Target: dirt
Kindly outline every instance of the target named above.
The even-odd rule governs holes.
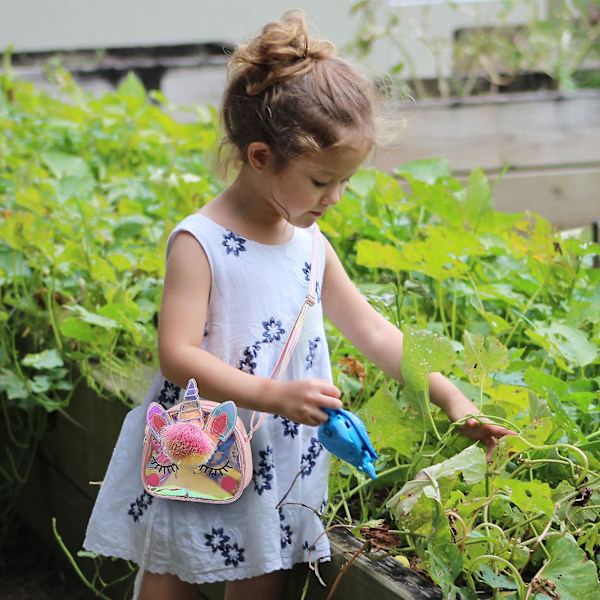
[[[15,522],[0,549],[0,600],[87,600],[95,597],[93,593],[87,589],[71,568],[63,563],[56,554],[61,551],[58,547],[53,551],[47,548],[21,523]]]

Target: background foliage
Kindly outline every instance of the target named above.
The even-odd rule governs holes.
[[[535,214],[504,215],[493,210],[491,188],[483,173],[475,170],[465,183],[453,178],[444,159],[402,165],[393,176],[370,169],[355,175],[343,201],[320,222],[353,279],[377,309],[406,332],[403,388],[385,378],[328,325],[336,382],[342,388],[346,404],[363,416],[379,454],[377,482],[372,482],[342,463],[333,462],[329,522],[345,522],[368,540],[370,549],[391,553],[440,584],[447,598],[475,598],[477,590],[508,598],[597,598],[600,557],[600,444],[598,402],[600,386],[600,271],[591,265],[600,248],[589,241],[565,238]],[[155,364],[156,317],[160,299],[165,240],[175,223],[221,190],[208,156],[214,155],[217,136],[213,115],[200,112],[197,125],[181,125],[168,116],[169,105],[158,93],[151,100],[132,76],[114,93],[95,100],[73,85],[67,72],[53,71],[65,97],[60,101],[11,78],[9,64],[0,80],[0,400],[4,417],[0,424],[5,451],[1,459],[3,517],[10,513],[50,414],[66,409],[80,377],[97,388],[94,371],[124,378],[141,363]],[[520,433],[503,441],[489,466],[480,448],[472,445],[427,400],[427,373],[442,370],[488,415]]]

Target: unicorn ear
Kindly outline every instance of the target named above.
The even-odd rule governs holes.
[[[222,441],[226,440],[234,429],[237,421],[237,407],[233,401],[227,401],[215,407],[209,416],[205,428],[206,432],[218,438]]]
[[[147,412],[147,424],[153,435],[158,440],[160,440],[160,432],[163,427],[172,423],[172,420],[165,409],[159,404],[153,401],[149,406]]]

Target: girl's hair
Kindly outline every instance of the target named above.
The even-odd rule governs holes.
[[[247,43],[239,46],[229,62],[228,83],[224,95],[222,109],[222,122],[225,133],[220,149],[231,143],[233,152],[228,161],[235,160],[247,161],[247,149],[252,142],[259,141],[266,143],[274,154],[276,171],[283,169],[293,158],[334,146],[341,141],[344,133],[357,132],[374,142],[373,103],[375,92],[372,82],[348,62],[335,56],[335,47],[331,42],[316,40],[309,37],[306,21],[302,10],[293,10],[284,14],[280,22],[270,22]]]

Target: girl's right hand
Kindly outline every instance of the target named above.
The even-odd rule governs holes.
[[[302,379],[286,382],[274,382],[278,384],[272,388],[273,400],[271,412],[278,414],[294,422],[312,426],[316,426],[328,420],[328,415],[320,408],[342,409],[341,394],[340,390],[328,381],[320,379]]]

